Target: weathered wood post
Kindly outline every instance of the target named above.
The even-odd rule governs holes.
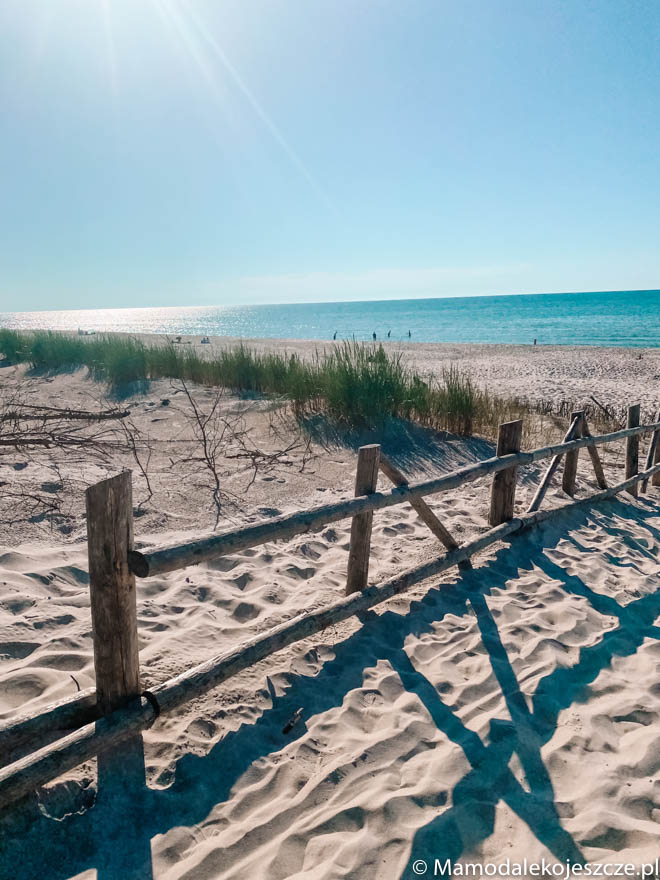
[[[638,473],[639,457],[639,435],[626,438],[626,450],[625,475],[626,479],[630,478]],[[640,404],[636,404],[628,407],[626,428],[637,427],[640,423]],[[638,484],[636,483],[630,487],[626,491],[634,497],[638,497]]]
[[[367,586],[371,536],[373,517],[373,511],[355,515],[352,520],[347,574],[346,595],[363,589]],[[372,444],[361,447],[358,452],[358,456],[355,486],[355,496],[357,497],[375,492],[377,487],[380,455],[380,445]]]
[[[139,666],[135,576],[129,571],[128,554],[133,546],[132,472],[124,472],[88,488],[86,494],[90,591],[98,711],[106,715],[133,701],[140,696]],[[97,805],[102,807],[107,818],[106,834],[121,843],[111,849],[106,873],[99,870],[98,877],[144,877],[145,866],[151,876],[151,852],[149,836],[142,833],[143,817],[148,809],[143,740],[141,731],[121,740],[121,745],[103,752],[98,757]],[[127,830],[125,818],[128,814],[134,819]]]
[[[561,462],[563,456],[561,453],[554,456],[542,479],[536,492],[526,512],[531,513],[538,510],[550,485],[552,479]],[[580,418],[578,416],[573,418],[565,435],[562,442],[566,443],[574,439],[580,423]]]
[[[128,553],[133,547],[132,471],[125,471],[86,489],[86,498],[90,592],[97,704],[102,714],[107,714],[140,694],[135,576],[130,573],[128,565]]]
[[[598,486],[602,489],[608,488],[602,464],[598,450],[596,446],[589,446],[586,448],[591,459]],[[582,430],[583,436],[588,437],[592,436],[587,423],[586,416],[583,416],[582,421]]]
[[[517,467],[512,467],[495,474],[492,484],[489,520],[490,525],[495,526],[513,519],[515,499]],[[496,454],[499,457],[507,454],[520,452],[523,420],[510,421],[499,426]]]
[[[660,463],[660,442],[658,442],[655,447],[654,454],[654,459],[653,464]],[[660,486],[660,473],[655,473],[651,478],[651,482],[652,486],[656,487]]]
[[[458,548],[458,543],[448,531],[423,498],[410,498],[410,504],[422,520],[447,549],[454,550]],[[409,482],[402,472],[385,457],[381,453],[379,464],[380,469],[396,487],[408,486]]]
[[[565,457],[564,468],[562,478],[562,488],[565,493],[572,497],[575,493],[579,450],[575,450],[567,453]],[[577,417],[578,421],[573,440],[583,437],[583,429],[584,411],[576,411],[571,414],[571,421]]]
[[[660,462],[660,431],[654,431],[652,435],[648,450],[644,468],[645,472],[655,464]],[[647,491],[649,479],[645,479],[639,485],[639,490],[641,494]],[[654,474],[651,478],[652,486],[660,485],[660,474]],[[660,422],[660,413],[655,419]]]

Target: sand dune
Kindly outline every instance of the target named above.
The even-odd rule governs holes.
[[[0,878],[158,878],[196,880],[207,878],[410,878],[416,859],[489,862],[530,859],[649,863],[658,855],[660,667],[659,510],[656,489],[638,500],[622,498],[590,511],[576,512],[480,556],[472,573],[450,571],[375,610],[282,651],[158,723],[144,733],[144,763],[140,743],[128,746],[118,765],[97,780],[96,761],[80,767],[0,819]],[[138,613],[144,686],[149,686],[308,609],[329,603],[343,591],[350,523],[341,522],[312,535],[256,548],[184,571],[138,581]],[[48,537],[38,524],[0,548],[0,720],[94,684],[83,522],[76,518],[72,532]],[[312,474],[287,474],[251,488],[244,517],[259,518],[350,495],[355,457],[352,449],[341,449]],[[411,510],[402,506],[375,514],[370,580],[378,581],[437,553],[437,543]],[[464,540],[486,527],[489,483],[481,480],[431,502],[449,530]],[[177,540],[193,526],[175,503],[163,524],[151,513],[135,521],[138,538],[146,546]],[[439,472],[484,455],[479,444],[456,441],[422,468]],[[521,474],[518,503],[524,509],[538,481],[538,469]],[[584,455],[579,495],[595,486]],[[562,501],[559,484],[553,484],[548,503]],[[611,462],[609,476],[621,479]]]
[[[426,343],[393,342],[379,339],[389,352],[398,352],[422,374],[437,374],[455,364],[468,372],[478,385],[496,394],[518,396],[534,401],[540,400],[588,402],[594,394],[607,404],[618,408],[629,405],[631,389],[640,397],[645,409],[657,411],[660,406],[660,393],[657,389],[657,381],[660,376],[660,349],[630,349],[622,347],[481,344],[467,343]],[[243,343],[258,350],[294,352],[303,357],[312,357],[316,351],[331,350],[333,342],[311,340],[210,337],[210,345],[200,348],[210,354],[214,349]],[[150,343],[162,337],[145,333],[141,338]],[[184,337],[196,344],[202,337]]]

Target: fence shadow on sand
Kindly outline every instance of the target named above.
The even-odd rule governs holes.
[[[660,590],[623,605],[589,588],[581,579],[550,560],[544,551],[555,548],[560,540],[575,540],[575,530],[607,520],[607,529],[645,557],[651,552],[632,532],[642,530],[650,543],[660,545],[660,534],[650,520],[659,518],[656,506],[643,500],[637,508],[614,500],[596,512],[572,510],[560,525],[546,525],[531,535],[515,536],[515,555],[506,545],[474,571],[457,572],[454,582],[428,587],[422,598],[412,600],[407,614],[392,611],[364,613],[360,630],[333,647],[334,655],[314,676],[292,675],[287,691],[279,697],[272,692],[272,705],[255,721],[227,734],[205,756],[185,755],[177,761],[172,785],[163,790],[146,787],[141,735],[134,738],[120,756],[99,766],[99,789],[94,804],[82,805],[79,788],[54,818],[43,813],[35,801],[0,820],[0,878],[63,880],[95,868],[98,880],[148,880],[152,877],[151,838],[179,826],[192,826],[205,820],[214,806],[227,800],[236,781],[255,760],[284,748],[311,717],[341,705],[347,692],[362,685],[365,669],[388,660],[406,690],[417,695],[440,731],[461,748],[472,767],[451,792],[443,793],[432,806],[438,814],[414,835],[409,862],[400,877],[411,878],[414,859],[457,859],[492,834],[498,801],[503,800],[527,825],[558,861],[583,862],[579,845],[562,826],[550,777],[541,757],[541,747],[551,739],[557,727],[559,713],[584,696],[585,689],[616,657],[633,655],[646,637],[659,638]],[[569,594],[584,597],[597,611],[617,617],[619,623],[594,645],[581,649],[575,665],[555,669],[540,681],[528,709],[487,602],[489,591],[535,565]],[[466,615],[474,612],[495,677],[504,697],[509,716],[492,722],[488,744],[467,727],[441,698],[436,686],[415,668],[404,649],[406,636],[427,633],[447,615]],[[204,865],[219,877],[252,835],[265,832],[263,827],[246,832],[238,843],[211,855],[218,861]],[[529,792],[521,786],[508,766],[516,752],[529,783]],[[281,730],[296,709],[304,705],[302,724],[286,735]],[[285,871],[272,864],[273,876],[288,876]],[[601,552],[592,546],[584,552]]]

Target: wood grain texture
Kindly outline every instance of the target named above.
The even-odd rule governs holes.
[[[598,486],[602,489],[607,488],[607,483],[599,453],[596,446],[588,446],[587,450],[591,460]],[[582,423],[582,432],[583,436],[588,437],[592,436],[589,429],[587,421],[585,416],[583,416]]]
[[[337,502],[277,517],[236,530],[211,534],[198,539],[161,547],[146,553],[135,551],[129,551],[129,564],[132,572],[140,577],[147,577],[182,569],[217,557],[234,553],[272,541],[289,538],[322,528],[329,524],[351,517],[358,513],[383,509],[403,503],[410,503],[411,499],[450,490],[488,475],[494,474],[513,466],[528,464],[571,451],[616,442],[630,436],[645,434],[660,429],[660,422],[572,441],[568,444],[558,443],[531,451],[490,458],[432,479],[413,483],[384,492]]]
[[[512,519],[514,513],[517,467],[513,467],[496,474],[492,482],[489,520],[490,526],[496,526]],[[519,452],[522,436],[522,419],[511,422],[500,424],[496,452],[497,457]]]
[[[373,512],[359,513],[352,519],[347,572],[346,595],[363,589],[367,586],[373,518]],[[361,447],[358,452],[355,487],[355,496],[359,497],[376,492],[378,478],[380,451],[380,445],[372,444]]]
[[[87,724],[76,731],[0,770],[0,810],[81,763],[120,744],[129,736],[147,727],[154,718],[154,710],[145,699],[133,701],[92,723]]]
[[[73,730],[93,720],[98,716],[95,688],[88,688],[69,697],[43,707],[39,712],[14,718],[0,727],[0,767],[20,757],[20,753],[36,751],[63,731]]]
[[[97,700],[100,712],[106,715],[140,693],[135,577],[128,569],[128,552],[133,549],[132,477],[131,471],[126,471],[88,488],[86,494],[91,613]]]
[[[558,468],[563,456],[560,454],[553,457],[528,508],[527,514],[538,510],[549,487],[553,476]],[[578,429],[580,419],[577,415],[571,422],[569,428],[564,437],[563,442],[565,443],[573,440]]]
[[[566,453],[562,478],[562,488],[565,493],[572,497],[575,493],[579,453],[579,449]],[[575,439],[579,439],[582,435],[582,426],[584,415],[584,411],[576,411],[571,414],[571,421],[577,418],[578,424],[575,432],[576,436]]]
[[[639,436],[634,435],[627,438],[626,443],[625,474],[627,479],[637,474],[639,469]],[[627,414],[627,428],[634,428],[639,426],[641,409],[640,404],[635,404],[628,407]],[[636,498],[638,494],[638,485],[633,483],[626,491]]]
[[[652,467],[653,463],[660,460],[660,451],[658,451],[658,442],[660,438],[660,431],[656,431],[652,434],[645,462],[644,471],[648,470]],[[645,493],[647,490],[649,479],[644,479],[639,484],[639,489],[640,493]]]
[[[660,462],[647,471],[589,497],[559,507],[527,514],[491,529],[474,540],[453,551],[417,566],[382,583],[338,600],[325,608],[303,614],[245,642],[229,652],[213,658],[156,687],[151,691],[162,713],[172,711],[220,684],[278,650],[370,608],[455,565],[508,536],[561,516],[580,507],[588,507],[613,497],[634,483],[660,472]],[[96,755],[114,747],[127,738],[150,725],[154,720],[154,708],[142,697],[47,747],[0,770],[0,809]]]
[[[653,464],[660,463],[660,441],[656,443],[653,460]],[[651,481],[651,485],[655,487],[660,486],[660,471],[652,476]],[[656,436],[660,435],[660,431],[654,433]]]

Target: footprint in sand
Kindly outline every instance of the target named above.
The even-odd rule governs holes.
[[[255,606],[250,603],[240,602],[235,608],[232,615],[238,622],[243,623],[255,618],[260,615],[260,610]]]
[[[43,676],[36,673],[27,673],[23,671],[0,682],[0,709],[15,709],[21,707],[27,702],[40,696],[48,686]]]
[[[26,658],[35,650],[39,647],[38,643],[30,642],[20,642],[5,642],[0,645],[0,660],[8,659],[9,660],[17,660]]]
[[[218,557],[218,558],[211,560],[206,563],[206,567],[210,570],[225,572],[230,571],[240,564],[239,560],[229,557]]]
[[[197,718],[190,723],[186,729],[186,733],[195,739],[206,741],[212,739],[216,734],[218,727],[213,721],[202,718]]]
[[[27,609],[35,605],[35,600],[22,598],[4,598],[0,600],[0,607],[4,608],[14,615],[20,614]]]
[[[63,484],[60,482],[52,482],[46,481],[40,485],[40,489],[45,492],[52,494],[55,494],[63,490]]]
[[[42,667],[60,670],[61,671],[78,671],[83,669],[89,662],[89,658],[81,654],[69,653],[63,654],[49,654],[44,656],[40,656],[31,661],[28,665],[34,667]]]
[[[328,549],[324,543],[317,541],[305,541],[299,548],[300,553],[307,558],[313,560],[319,559]]]
[[[313,567],[300,568],[294,564],[291,564],[284,569],[285,573],[293,578],[307,580],[313,577],[317,570]]]
[[[249,572],[245,572],[232,579],[233,583],[242,591],[255,579]]]
[[[280,516],[282,512],[278,509],[273,507],[257,507],[257,512],[261,515],[265,517],[273,517]]]

